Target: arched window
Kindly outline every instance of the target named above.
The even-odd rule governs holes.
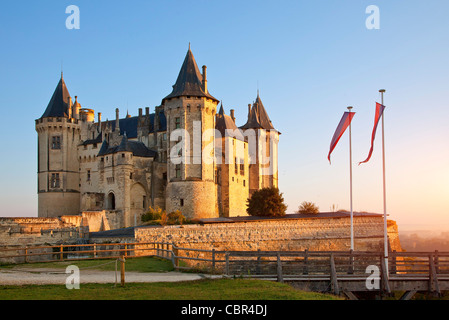
[[[113,192],[111,192],[108,194],[107,203],[107,209],[111,210],[115,210],[115,196]]]

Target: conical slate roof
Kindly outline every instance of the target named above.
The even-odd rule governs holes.
[[[50,117],[68,117],[68,108],[72,106],[68,106],[68,99],[70,96],[68,90],[61,74],[61,78],[46,109],[44,113],[41,118]]]
[[[224,113],[223,105],[221,104],[219,112],[217,115],[215,129],[219,130],[219,133],[220,131],[222,137],[229,136],[230,136],[235,133],[235,138],[239,140],[244,140],[244,137],[240,130],[236,125],[232,118]],[[226,131],[229,130],[231,131]]]
[[[262,129],[269,130],[274,128],[272,124],[260,98],[258,93],[256,100],[253,105],[246,124],[239,128],[246,129]]]
[[[187,53],[182,66],[175,84],[171,93],[162,100],[163,104],[164,100],[176,97],[185,96],[206,97],[214,100],[218,102],[218,100],[208,93],[203,90],[202,83],[203,79],[202,75],[199,70],[192,52],[191,53],[190,46]]]

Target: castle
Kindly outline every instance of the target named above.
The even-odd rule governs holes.
[[[206,66],[200,72],[189,45],[188,51],[171,93],[162,99],[161,105],[155,107],[154,113],[150,113],[149,107],[139,109],[138,116],[121,118],[117,107],[115,120],[103,121],[99,112],[96,122],[94,109],[81,108],[77,95],[73,100],[64,81],[62,73],[59,82],[43,115],[34,122],[38,137],[38,217],[58,217],[66,215],[78,215],[83,212],[107,210],[115,214],[121,227],[138,226],[141,215],[150,207],[160,207],[169,212],[180,210],[187,218],[209,218],[230,217],[246,215],[246,201],[254,191],[266,187],[278,187],[278,143],[280,134],[274,127],[259,96],[248,107],[247,123],[237,128],[233,109],[229,115],[225,114],[223,106],[208,90]]]

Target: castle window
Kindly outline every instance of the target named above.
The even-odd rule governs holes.
[[[60,180],[59,173],[53,173],[51,179],[51,187],[54,188],[60,188]]]
[[[123,152],[122,154],[122,158],[125,158],[125,154]]]
[[[238,174],[238,160],[239,159],[235,158],[235,174]]]
[[[180,164],[176,164],[175,171],[175,177],[177,178],[181,178],[181,166]]]
[[[176,117],[175,120],[175,128],[178,129],[181,127],[180,122],[180,117]]]
[[[89,170],[87,170],[87,181],[90,181],[91,179],[91,171]]]
[[[180,199],[180,206],[184,206],[184,199]]]
[[[243,175],[245,174],[244,164],[244,160],[241,160],[240,165],[240,174]]]
[[[144,194],[143,199],[143,207],[145,210],[146,206],[146,197]]]
[[[61,149],[61,137],[59,136],[53,136],[52,139],[52,149]]]

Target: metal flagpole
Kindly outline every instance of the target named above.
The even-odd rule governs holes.
[[[349,148],[350,158],[349,156],[350,162],[349,160],[350,166],[350,224],[351,250],[354,250],[354,240],[353,219],[353,210],[352,189],[352,154],[351,127],[351,123],[350,121],[349,128]],[[349,116],[351,116],[351,112],[352,106],[346,107],[349,111]]]
[[[385,152],[384,129],[384,116],[385,112],[382,112],[382,150],[383,172],[383,196],[384,218],[384,255],[386,270],[385,269],[387,276],[388,274],[388,244],[387,225],[387,221],[386,198],[386,189],[385,166]],[[381,94],[381,101],[382,107],[384,104],[384,94],[386,90],[384,89],[380,89],[379,91]]]

